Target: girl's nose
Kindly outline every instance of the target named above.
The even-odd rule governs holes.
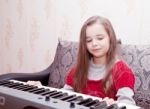
[[[95,46],[97,45],[97,41],[93,39],[92,41],[92,45]]]

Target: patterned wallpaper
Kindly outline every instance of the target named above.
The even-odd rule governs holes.
[[[71,40],[78,41],[79,37],[80,28],[84,21],[89,17],[93,15],[101,15],[109,18],[114,26],[117,36],[117,37],[121,39],[123,43],[140,44],[150,44],[150,15],[148,11],[150,8],[149,6],[150,4],[149,0],[87,0],[0,0],[0,62],[0,74],[6,73],[17,72],[27,72],[27,73],[39,71],[44,69],[50,65],[54,58],[55,54],[56,46],[58,42],[58,39]]]

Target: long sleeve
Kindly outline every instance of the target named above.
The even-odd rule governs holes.
[[[115,85],[116,93],[117,101],[120,102],[126,103],[129,104],[135,104],[135,102],[133,98],[134,94],[134,89],[135,79],[134,74],[130,68],[123,62],[122,62],[118,63],[118,64],[114,71],[115,71],[113,75],[114,85]]]
[[[136,104],[133,98],[134,94],[133,90],[132,89],[128,87],[123,87],[125,88],[122,88],[118,90],[116,95],[118,99],[117,98],[117,102],[125,103],[130,104],[136,105],[134,104]]]

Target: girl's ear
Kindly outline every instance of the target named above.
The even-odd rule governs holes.
[[[122,44],[121,39],[117,39],[117,44]]]

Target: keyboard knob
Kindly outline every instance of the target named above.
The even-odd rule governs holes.
[[[45,97],[45,101],[50,101],[50,96],[48,95],[46,96]]]
[[[75,103],[74,102],[70,102],[70,108],[75,108]]]
[[[90,109],[95,109],[95,106],[91,106]]]
[[[119,107],[119,109],[127,109],[126,106],[121,106],[123,107]]]

